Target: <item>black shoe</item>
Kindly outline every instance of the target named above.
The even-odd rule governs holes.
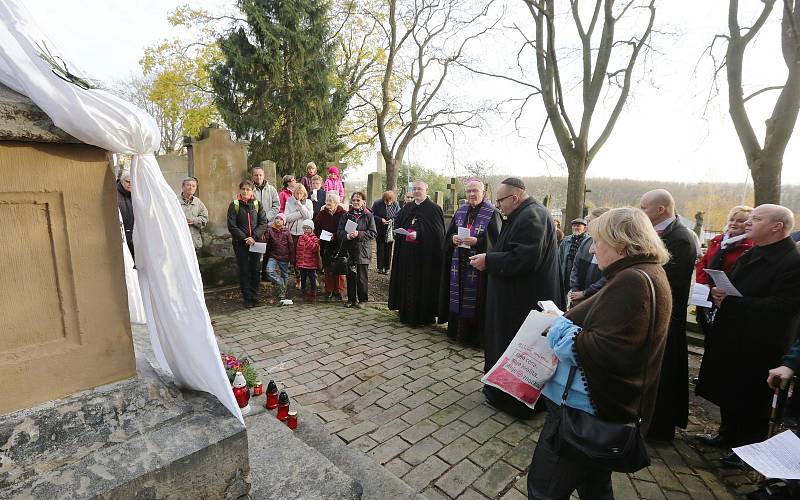
[[[718,434],[699,434],[694,437],[701,444],[712,447],[724,448],[729,446],[729,441],[724,437]]]
[[[721,459],[723,466],[730,467],[743,468],[746,464],[736,453],[731,452]]]
[[[248,309],[255,307],[255,305],[252,301],[246,300],[244,302],[244,306],[247,310]]]

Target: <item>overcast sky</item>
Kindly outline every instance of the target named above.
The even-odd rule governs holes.
[[[705,104],[711,82],[711,62],[701,55],[715,33],[725,32],[728,0],[663,0],[657,3],[656,29],[677,35],[658,35],[653,41],[655,52],[637,69],[638,82],[611,137],[590,168],[588,176],[681,181],[714,181],[743,182],[747,172],[742,152],[727,114],[727,93],[725,87],[707,110]],[[68,58],[90,76],[108,82],[140,73],[139,62],[146,47],[177,33],[166,21],[169,12],[187,1],[163,0],[33,0],[25,3],[43,30]],[[484,131],[464,133],[451,148],[429,136],[413,143],[406,158],[447,174],[463,173],[462,164],[481,160],[494,165],[494,172],[522,175],[567,175],[562,165],[537,155],[536,140],[545,114],[537,97],[520,121],[520,130],[515,129],[511,116],[492,117]],[[746,93],[767,85],[783,84],[786,73],[779,47],[779,1],[771,19],[748,52],[745,65]],[[480,44],[487,65],[497,70],[508,70],[511,64],[505,55],[516,53],[516,42],[506,35]],[[458,86],[468,99],[478,100],[512,96],[517,90],[491,81],[471,80]],[[778,92],[767,92],[747,103],[760,140],[763,136],[763,121],[768,117]],[[800,183],[798,138],[792,138],[784,159],[783,183]],[[523,27],[533,26],[521,3],[511,1],[509,15]],[[559,157],[552,136],[544,139],[554,157]],[[224,3],[218,0],[191,3],[207,8]],[[355,175],[374,169],[374,156]],[[761,1],[739,2],[758,9]],[[750,17],[743,12],[741,24],[747,26]]]

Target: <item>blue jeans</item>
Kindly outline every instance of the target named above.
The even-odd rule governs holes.
[[[280,299],[285,299],[287,286],[288,276],[289,262],[279,261],[273,258],[269,258],[266,270],[268,276],[271,282],[277,287],[278,297]]]

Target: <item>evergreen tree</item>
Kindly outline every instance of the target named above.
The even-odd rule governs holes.
[[[334,57],[327,2],[316,0],[239,0],[238,4],[247,22],[218,40],[225,59],[210,69],[210,79],[215,95],[215,103],[224,121],[239,138],[250,141],[250,157],[256,161],[271,159],[277,162],[280,174],[305,172],[303,167],[307,161],[323,162],[341,147],[336,138],[337,128],[344,116],[349,96],[334,87],[333,76]]]

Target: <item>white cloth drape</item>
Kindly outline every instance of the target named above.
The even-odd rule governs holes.
[[[154,119],[141,109],[103,90],[86,90],[54,74],[53,69],[41,56],[44,46],[55,56],[60,55],[36,26],[27,10],[17,0],[0,0],[0,82],[29,98],[51,118],[56,126],[83,142],[114,152],[133,155],[131,171],[133,208],[135,217],[134,238],[136,261],[149,333],[157,359],[164,369],[172,372],[177,383],[183,387],[212,393],[244,424],[221,361],[218,348],[204,300],[201,279],[188,226],[176,196],[164,179],[154,155],[160,141],[160,133]],[[59,59],[71,73],[77,72],[66,58]]]
[[[128,300],[129,315],[132,323],[137,324],[146,324],[146,316],[140,288],[139,284],[138,273],[134,266],[134,262],[127,244],[123,227],[122,218],[120,213],[120,231],[122,239],[123,258],[125,271],[125,276]]]

